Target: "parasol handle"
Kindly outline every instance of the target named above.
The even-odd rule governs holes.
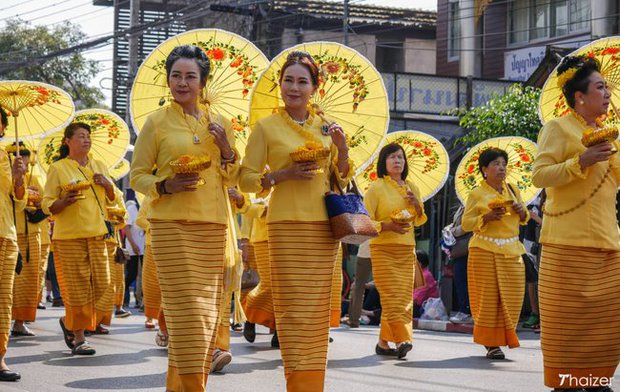
[[[14,114],[13,116],[14,118],[15,136],[16,153],[16,157],[19,158],[20,156],[20,149],[18,133],[17,124],[17,118],[18,114]]]
[[[325,125],[331,126],[333,123],[328,121],[325,117],[323,112],[319,107],[317,104],[312,104],[312,108],[315,114],[319,116]]]

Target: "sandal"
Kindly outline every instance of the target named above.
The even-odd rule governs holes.
[[[63,332],[64,338],[64,340],[66,344],[69,349],[73,349],[73,342],[75,338],[73,332],[67,329],[64,323],[64,319],[60,317],[59,322],[59,323]]]
[[[505,355],[499,347],[489,347],[486,356],[488,359],[501,360],[505,359]]]
[[[397,351],[397,355],[398,359],[404,359],[406,356],[408,352],[412,350],[412,343],[408,342],[405,342],[398,344],[396,351]]]
[[[155,338],[155,343],[156,341],[157,346],[162,347],[167,347],[169,343],[169,335],[164,334],[160,331],[157,331]]]
[[[86,341],[83,341],[72,348],[72,354],[75,355],[94,355],[96,352],[94,348]]]
[[[152,321],[145,321],[145,328],[148,329],[154,329],[155,327],[155,323]]]

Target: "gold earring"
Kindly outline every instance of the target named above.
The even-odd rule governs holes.
[[[585,101],[581,100],[578,102],[582,105],[585,103],[583,102]]]

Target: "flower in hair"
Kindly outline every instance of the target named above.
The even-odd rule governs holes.
[[[572,67],[573,68],[569,68],[557,77],[557,86],[561,89],[563,89],[567,82],[574,78],[575,75],[578,70],[578,68]]]

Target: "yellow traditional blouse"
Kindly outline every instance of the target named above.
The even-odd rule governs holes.
[[[111,206],[115,202],[108,199],[104,187],[93,184],[91,188],[81,191],[86,199],[79,200],[63,209],[60,213],[53,216],[55,222],[52,240],[64,239],[73,239],[97,237],[107,234],[107,229],[105,223],[107,206]],[[109,178],[108,168],[101,162],[91,158],[85,167],[80,166],[76,161],[69,158],[65,158],[52,163],[48,170],[42,204],[42,209],[46,214],[51,215],[50,208],[55,201],[63,197],[66,193],[62,188],[74,180],[86,181],[92,181],[93,175],[97,173],[102,174]]]
[[[267,222],[286,221],[324,221],[328,220],[324,199],[324,194],[330,190],[329,180],[331,173],[335,173],[337,179],[344,188],[353,176],[355,168],[350,159],[347,178],[341,178],[340,173],[336,165],[338,152],[330,137],[321,134],[322,122],[318,116],[310,116],[304,128],[326,147],[331,148],[331,155],[323,164],[323,173],[318,174],[310,181],[286,181],[274,186],[270,200],[270,204],[273,208],[268,209]],[[293,165],[290,154],[300,147],[304,146],[308,140],[289,124],[281,114],[277,113],[258,121],[249,137],[243,162],[240,173],[239,184],[241,191],[251,193],[259,193],[264,190],[261,185],[261,180],[267,164],[272,172],[285,169]]]
[[[244,216],[249,222],[248,226],[250,227],[249,233],[248,237],[251,243],[256,243],[261,242],[268,241],[267,223],[266,214],[268,209],[266,204],[260,203],[253,203]]]
[[[26,205],[27,195],[24,196],[21,200],[15,198],[12,177],[11,168],[8,154],[2,149],[0,149],[0,238],[8,238],[16,241],[16,229],[13,216],[13,204],[12,200],[15,200],[15,207],[16,211],[22,211]]]
[[[579,156],[587,149],[580,141],[585,128],[572,114],[546,123],[539,134],[538,147],[538,154],[534,162],[532,179],[535,186],[546,189],[547,196],[540,239],[540,243],[620,250],[620,236],[616,213],[616,195],[620,181],[620,154],[616,153],[606,162],[599,162],[587,168],[582,172],[579,163]],[[613,142],[616,149],[620,149],[620,142]],[[600,188],[592,197],[591,194],[600,184]]]
[[[146,196],[144,199],[142,204],[139,209],[138,214],[136,218],[136,223],[139,227],[143,229],[145,234],[145,245],[151,245],[150,224],[148,220],[149,218],[149,213],[150,209],[151,201],[150,197]]]
[[[223,225],[228,223],[225,195],[222,189],[223,185],[235,186],[239,168],[239,155],[234,147],[235,143],[232,129],[229,123],[220,117],[217,122],[225,127],[228,140],[236,155],[235,162],[222,165],[220,151],[208,131],[207,107],[201,106],[204,116],[199,120],[190,115],[186,115],[178,103],[172,102],[170,106],[160,109],[148,117],[136,142],[131,167],[131,185],[134,190],[151,197],[152,203],[149,219],[182,220],[218,223]],[[198,187],[196,191],[184,192],[160,196],[157,191],[157,183],[175,176],[169,163],[185,154],[198,156],[209,154],[212,164],[199,174],[207,184]],[[202,142],[198,144],[193,144],[194,130]],[[154,168],[158,168],[156,174],[152,174]]]
[[[26,234],[26,222],[28,227],[28,234],[38,233],[42,232],[41,231],[42,225],[45,225],[46,220],[35,224],[28,222],[26,218],[26,214],[25,209],[16,212],[16,228],[18,234]],[[24,180],[27,188],[31,187],[35,187],[39,190],[37,191],[42,194],[43,190],[39,176],[27,173]]]
[[[469,248],[480,248],[492,252],[512,256],[518,256],[525,253],[525,248],[519,240],[519,226],[527,224],[529,217],[529,213],[521,198],[518,187],[511,183],[510,188],[516,195],[516,201],[523,206],[526,212],[526,217],[522,222],[519,217],[511,208],[507,208],[507,213],[501,220],[484,223],[482,216],[492,211],[488,204],[495,199],[500,198],[506,200],[515,201],[512,193],[507,191],[506,185],[503,185],[503,189],[501,194],[483,180],[480,186],[471,191],[466,203],[462,219],[462,227],[465,231],[474,233],[469,243]]]
[[[397,188],[398,184],[390,179],[380,178],[370,185],[364,197],[364,203],[368,211],[370,217],[376,224],[377,228],[380,232],[379,236],[370,240],[370,244],[390,244],[411,245],[415,246],[415,231],[412,230],[404,234],[400,234],[392,231],[380,231],[381,223],[382,222],[388,223],[392,221],[391,216],[394,211],[406,209],[409,205],[401,192]],[[407,179],[405,184],[414,194],[421,203],[420,190],[411,180]],[[424,207],[422,203],[423,215],[415,217],[412,226],[422,226],[427,220],[427,216],[424,211]],[[406,188],[402,188],[406,193]]]

